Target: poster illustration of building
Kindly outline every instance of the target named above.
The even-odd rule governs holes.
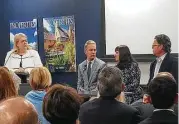
[[[22,33],[26,35],[27,37],[28,44],[29,44],[32,49],[37,50],[38,50],[37,33],[37,19],[32,19],[30,20],[20,21],[18,20],[10,21],[10,49],[12,49],[14,44],[14,36],[19,33]]]
[[[44,43],[45,59],[46,67],[52,72],[76,72],[76,57],[75,38],[75,23],[74,16],[63,16],[59,17],[49,18],[45,18],[43,19],[44,35]]]

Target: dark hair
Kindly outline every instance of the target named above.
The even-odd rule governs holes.
[[[155,108],[160,109],[167,109],[171,107],[174,103],[175,98],[177,93],[177,86],[176,81],[169,76],[165,75],[163,76],[159,76],[154,78],[150,83],[148,87],[148,93],[151,97],[152,103]]]
[[[50,88],[47,92],[44,98],[43,103],[43,114],[46,119],[52,124],[58,124],[56,123],[63,124],[75,124],[76,120],[78,117],[80,106],[81,103],[80,96],[70,88],[65,86],[63,86],[59,84],[56,84],[51,87]]]
[[[117,65],[118,68],[123,69],[127,66],[130,66],[132,62],[136,62],[133,58],[129,49],[128,46],[124,45],[119,45],[121,46],[117,46],[115,49],[115,51],[118,51],[120,55],[118,56],[120,56],[119,59],[119,63]]]
[[[168,53],[172,52],[171,51],[171,43],[170,39],[167,35],[163,34],[158,34],[160,35],[156,35],[154,39],[158,42],[158,44],[164,45],[163,46],[163,50]]]
[[[100,96],[101,97],[109,97],[114,98],[121,93],[122,87],[122,82],[123,80],[122,73],[119,68],[115,67],[111,67],[113,66],[109,67],[106,67],[99,73],[98,78],[98,88]]]

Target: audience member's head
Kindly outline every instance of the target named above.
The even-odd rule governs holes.
[[[1,100],[14,96],[16,96],[18,93],[15,87],[15,84],[14,83],[11,75],[7,69],[3,67],[0,67],[0,100]]]
[[[171,74],[166,72],[161,72],[163,73],[159,73],[151,82],[148,87],[148,94],[150,95],[151,99],[151,101],[154,107],[158,109],[166,109],[171,108],[175,101],[178,96],[177,93],[177,85],[175,80]]]
[[[10,98],[5,100],[0,103],[0,124],[38,124],[38,116],[36,111],[33,105],[25,99],[21,97],[13,97],[15,98]]]
[[[101,97],[108,97],[115,98],[122,92],[124,87],[123,82],[122,72],[116,67],[112,67],[112,66],[110,67],[106,67],[99,73],[98,78],[98,88],[100,96]]]
[[[51,85],[52,81],[50,72],[49,71],[46,67],[39,67],[32,69],[30,75],[29,82],[33,90],[42,90],[47,88]]]
[[[52,124],[75,124],[77,120],[79,112],[81,101],[80,97],[73,89],[66,86],[60,85],[61,84],[56,84],[51,87],[50,87],[45,96],[43,102],[43,114],[46,119]]]
[[[17,91],[17,93],[20,88],[21,80],[19,76],[15,73],[7,68],[8,67],[3,66],[4,69],[8,71],[11,75],[15,85],[15,87]]]

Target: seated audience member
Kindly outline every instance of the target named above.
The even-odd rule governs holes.
[[[142,98],[131,104],[131,105],[139,111],[141,116],[141,120],[143,120],[151,116],[153,112],[154,108],[152,104],[150,102],[149,104],[148,97],[146,95],[148,94],[144,94],[143,98]]]
[[[56,84],[51,87],[50,87],[45,96],[43,102],[43,114],[46,119],[52,124],[78,124],[78,120],[77,122],[80,107],[81,101],[80,97],[72,88],[64,86],[59,84]]]
[[[39,67],[32,69],[32,70],[30,74],[29,82],[32,89],[32,91],[28,92],[25,97],[26,99],[32,103],[35,107],[38,113],[38,118],[40,122],[40,123],[44,124],[48,124],[48,123],[44,117],[43,118],[42,107],[43,100],[47,90],[51,84],[52,82],[51,75],[49,71],[46,67]]]
[[[37,113],[33,105],[22,97],[16,97],[14,98],[10,98],[0,103],[0,124],[38,124],[38,120]]]
[[[177,90],[177,84],[175,80],[171,74],[165,72],[161,72],[163,73],[160,73],[152,80],[148,86],[148,91],[150,103],[151,102],[155,108],[152,115],[151,116],[140,123],[141,124],[178,124],[178,118],[176,114],[174,112],[172,108],[174,104],[178,97]]]
[[[122,93],[116,97],[116,101],[117,100],[121,102],[125,103],[125,97],[124,92],[120,92]],[[98,91],[97,97],[92,97],[88,100],[91,101],[95,99],[100,97],[99,93]]]
[[[118,123],[125,124],[136,124],[140,122],[140,116],[138,111],[130,106],[117,100],[116,97],[118,97],[123,90],[124,88],[124,86],[122,82],[122,72],[116,67],[106,67],[99,73],[98,78],[98,88],[100,97],[91,101],[89,101],[83,104],[82,105],[80,109],[79,120],[81,124],[120,124]]]
[[[3,67],[0,67],[0,101],[4,99],[6,99],[10,97],[17,96],[18,94],[18,90],[17,90],[13,81],[13,79],[11,75],[7,69]]]
[[[17,91],[21,88],[20,87],[19,85],[21,84],[21,80],[18,75],[17,75],[12,71],[8,69],[8,68],[4,66],[4,67],[8,72],[9,70],[9,72],[11,75],[15,84],[15,87]]]

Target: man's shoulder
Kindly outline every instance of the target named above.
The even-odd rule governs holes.
[[[124,103],[122,103],[118,106],[121,106],[122,109],[127,112],[127,111],[132,114],[138,112],[138,110],[132,106],[129,105]]]
[[[169,60],[174,62],[178,62],[178,56],[176,57],[170,54],[168,54],[169,57],[168,58]]]
[[[133,107],[124,103],[116,101],[115,104],[116,111],[117,110],[122,111],[120,110],[124,111],[122,110],[127,111],[130,113],[133,113],[138,112],[136,111],[138,110]],[[84,110],[91,108],[92,107],[93,109],[95,105],[100,107],[99,104],[104,104],[102,103],[106,104],[104,101],[99,98],[97,98],[91,101],[88,101],[81,105],[81,108],[86,109]],[[111,102],[111,103],[115,103],[113,102],[115,101]]]
[[[105,62],[100,59],[96,57],[95,61],[101,64],[105,64]]]
[[[150,118],[146,118],[146,119],[140,122],[139,124],[152,124]]]
[[[78,65],[81,66],[85,64],[86,62],[86,60],[85,60]]]

